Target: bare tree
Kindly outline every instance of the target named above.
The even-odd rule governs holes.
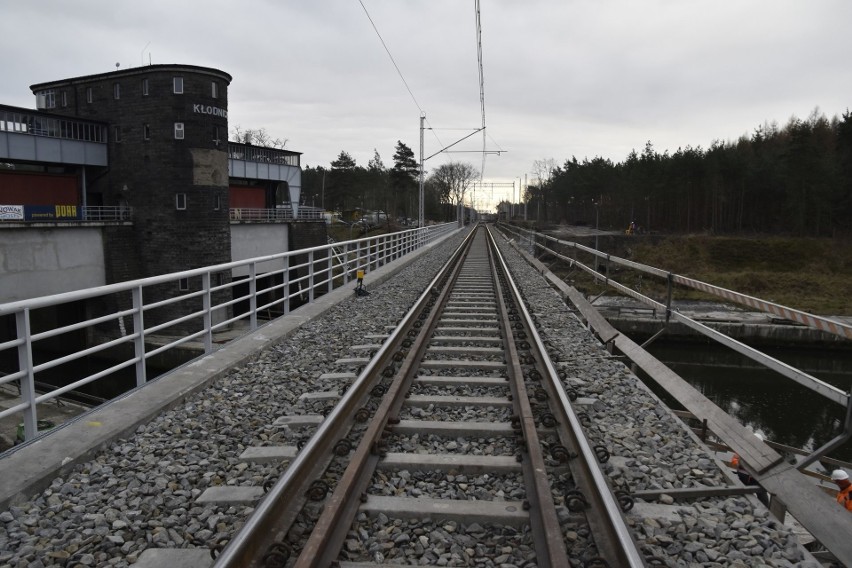
[[[442,196],[447,201],[457,205],[462,203],[466,192],[478,175],[478,173],[469,163],[451,162],[437,168],[432,175],[432,179],[441,189]]]
[[[546,158],[548,159],[534,160],[531,174],[541,180],[536,184],[540,187],[547,186],[553,177],[553,173],[556,168],[556,164],[555,159],[551,158]]]
[[[239,125],[234,125],[231,130],[231,138],[233,142],[271,148],[284,149],[289,139],[273,138],[265,128],[255,129],[244,129]]]

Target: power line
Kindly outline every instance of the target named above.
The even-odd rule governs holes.
[[[398,74],[414,103],[429,126],[440,147],[444,146],[434,129],[425,117],[425,113],[418,102],[391,53],[370,15],[362,0],[358,0],[360,4],[385,50]]]
[[[481,127],[483,134],[482,161],[482,165],[480,173],[480,181],[482,181],[484,175],[486,155],[486,126],[484,96],[484,78],[482,58],[481,24],[480,11],[480,4],[479,0],[475,0],[476,26],[477,56],[478,60],[479,78],[481,113]]]
[[[366,8],[362,0],[359,1],[374,30],[388,55],[411,97],[421,114],[425,114],[414,95],[394,59]]]

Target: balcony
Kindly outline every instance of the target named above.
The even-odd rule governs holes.
[[[318,221],[323,219],[323,210],[320,208],[301,206],[297,208],[298,213],[294,216],[292,209],[288,206],[274,209],[258,208],[233,208],[229,210],[230,218],[230,222],[241,223],[267,223],[301,221]]]

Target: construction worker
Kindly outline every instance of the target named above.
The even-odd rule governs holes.
[[[845,507],[847,511],[852,511],[852,496],[850,496],[850,492],[852,492],[852,484],[846,471],[842,469],[837,469],[832,472],[831,476],[831,480],[837,484],[839,491],[836,498],[838,503]]]

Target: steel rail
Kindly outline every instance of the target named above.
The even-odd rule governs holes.
[[[574,411],[556,370],[549,356],[543,356],[541,362],[546,371],[546,383],[552,392],[551,400],[559,403],[553,405],[562,418],[558,425],[561,432],[570,436],[572,445],[577,449],[581,459],[574,459],[568,462],[576,483],[591,502],[586,512],[588,520],[599,529],[593,531],[595,541],[600,553],[612,559],[609,564],[613,566],[637,568],[644,567],[644,563],[625,521],[622,512],[606,479],[597,462],[597,458],[585,434],[579,419]],[[547,354],[544,344],[524,303],[520,302],[517,307],[527,325],[533,341],[540,346],[543,354]],[[514,282],[509,283],[516,297],[522,297]],[[506,273],[510,272],[502,255],[498,258]],[[489,230],[489,237],[494,240]]]
[[[518,414],[518,418],[528,458],[522,464],[533,483],[528,498],[531,504],[530,519],[537,541],[537,563],[543,568],[566,568],[571,566],[567,552],[553,498],[534,416],[525,384],[506,300],[502,294],[496,294],[501,318],[509,379]],[[515,306],[524,305],[519,293],[490,233],[487,232],[489,259],[495,290],[507,290]],[[501,275],[505,283],[498,282]],[[540,343],[534,347],[544,349]]]
[[[242,568],[248,566],[258,566],[258,552],[267,550],[277,542],[281,542],[298,515],[306,498],[306,493],[312,480],[316,478],[331,458],[330,453],[333,445],[342,438],[354,419],[354,414],[368,395],[378,373],[389,362],[402,339],[402,330],[412,325],[418,314],[417,307],[431,295],[431,290],[444,278],[446,267],[436,275],[390,336],[362,371],[279,479],[260,503],[239,532],[224,549],[216,561],[215,568]],[[472,232],[450,257],[455,259],[471,237]]]
[[[436,298],[430,290],[430,297],[422,295],[412,311],[417,313],[422,323],[415,341],[403,360],[357,448],[331,496],[326,502],[324,508],[299,556],[291,568],[315,568],[328,566],[338,558],[349,530],[357,514],[361,496],[368,486],[380,457],[380,442],[388,427],[392,416],[398,414],[425,351],[463,264],[464,258],[473,241],[474,230],[465,241],[459,255],[453,257],[452,262],[442,273],[448,275]],[[405,334],[413,329],[414,320],[405,322],[400,331]]]

